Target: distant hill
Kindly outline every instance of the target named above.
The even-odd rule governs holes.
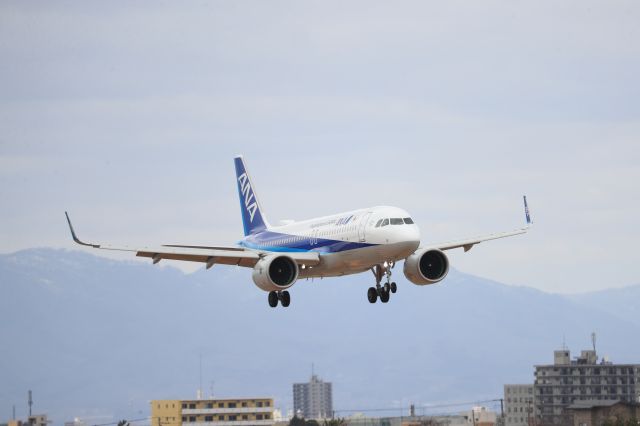
[[[602,291],[585,293],[568,296],[569,299],[581,305],[597,310],[608,313],[623,320],[633,323],[640,327],[640,285],[635,285],[627,287]]]
[[[529,288],[504,285],[453,270],[442,284],[420,287],[408,283],[399,266],[394,274],[400,288],[387,305],[367,303],[366,290],[373,278],[369,273],[345,278],[298,282],[292,289],[292,307],[269,309],[265,293],[254,287],[248,269],[220,266],[186,275],[174,268],[104,259],[84,252],[47,249],[36,249],[0,256],[0,343],[0,420],[10,418],[13,403],[22,418],[25,413],[27,389],[34,390],[34,412],[48,412],[57,426],[74,417],[139,418],[148,416],[150,399],[194,397],[200,381],[199,360],[202,355],[202,386],[208,394],[212,384],[216,396],[272,395],[282,409],[292,408],[292,383],[308,380],[313,362],[320,377],[334,384],[334,409],[406,407],[411,403],[418,404],[489,399],[501,396],[503,383],[533,382],[533,364],[552,363],[552,353],[564,340],[574,352],[590,347],[589,333],[597,331],[599,351],[617,362],[640,362],[640,339],[629,339],[640,334],[640,326],[632,308],[621,310],[619,305],[637,299],[638,286],[571,297],[549,294]]]

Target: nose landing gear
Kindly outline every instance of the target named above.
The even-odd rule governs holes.
[[[291,299],[288,291],[271,291],[268,295],[268,300],[269,306],[273,308],[277,307],[279,300],[283,307],[289,307]]]
[[[391,269],[395,266],[395,262],[385,262],[385,265],[375,265],[371,270],[376,280],[376,286],[368,288],[367,295],[368,301],[373,304],[377,302],[378,296],[383,304],[389,301],[391,293],[396,293],[397,289],[397,286],[395,282],[391,282]],[[383,286],[381,283],[383,276],[386,276],[386,282]]]

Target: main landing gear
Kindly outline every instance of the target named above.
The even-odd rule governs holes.
[[[377,302],[378,296],[383,304],[389,301],[391,293],[396,293],[397,289],[397,286],[395,282],[391,282],[391,270],[395,264],[394,262],[385,263],[384,265],[377,265],[371,269],[371,270],[375,277],[377,286],[368,288],[367,295],[368,301],[373,304]],[[381,283],[383,276],[386,276],[386,282],[383,286]]]
[[[271,291],[268,295],[268,300],[269,306],[273,308],[277,307],[279,300],[283,307],[289,307],[291,299],[288,291]]]

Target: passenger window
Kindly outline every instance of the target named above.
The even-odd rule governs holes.
[[[404,223],[407,224],[414,224],[414,221],[409,217],[405,218],[404,219]]]
[[[391,218],[390,220],[390,224],[393,225],[403,225],[404,223],[402,219],[400,218]]]
[[[383,221],[383,219],[381,219],[376,223],[375,227],[380,227],[380,226]]]
[[[381,225],[383,227],[389,225],[389,219],[384,219]]]

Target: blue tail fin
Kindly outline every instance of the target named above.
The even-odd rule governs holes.
[[[255,188],[246,169],[242,156],[238,156],[234,158],[237,182],[245,236],[265,230],[269,227],[267,221],[262,212],[259,202],[255,193]]]

